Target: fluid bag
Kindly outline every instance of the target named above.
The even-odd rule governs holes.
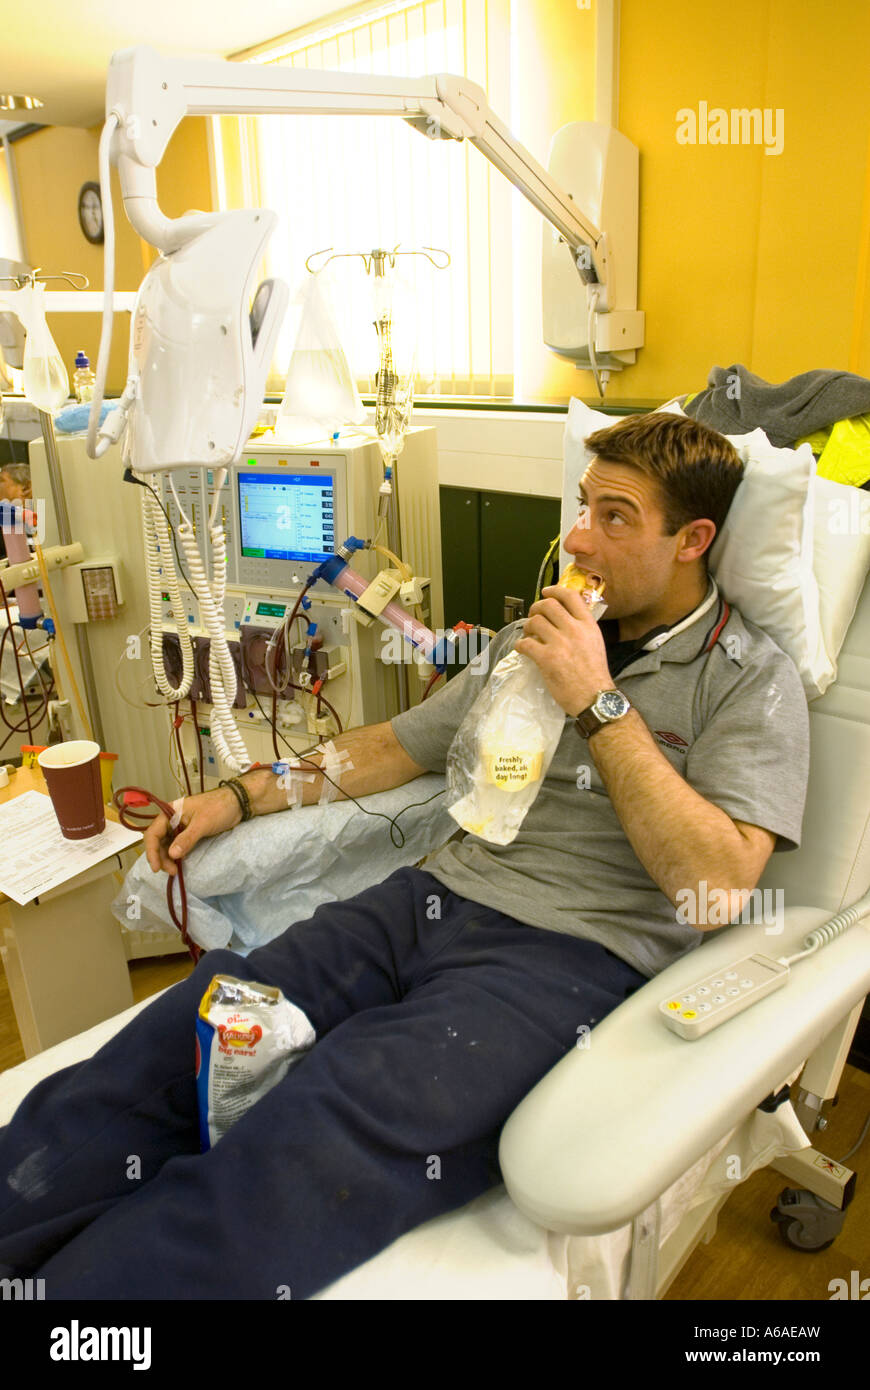
[[[65,404],[69,395],[69,380],[65,366],[46,322],[45,284],[37,283],[3,295],[0,308],[14,312],[23,324],[26,334],[23,357],[23,389],[25,398],[45,413],[52,413]]]
[[[547,688],[541,671],[530,658],[513,650],[496,664],[487,682],[456,733],[447,756],[447,810],[462,829],[493,844],[511,844],[542,785],[563,732],[566,715]],[[604,584],[599,577],[581,572],[571,565],[559,583],[579,591],[597,620],[607,608],[601,600]]]
[[[307,437],[320,437],[351,425],[359,425],[365,421],[366,413],[349,367],[325,292],[316,275],[311,275],[304,282],[294,302],[301,313],[299,328],[289,367],[284,394],[275,429],[277,440],[291,442],[308,431]]]

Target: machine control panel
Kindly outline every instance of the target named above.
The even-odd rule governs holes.
[[[295,605],[295,601],[284,601],[260,595],[246,597],[242,621],[242,626],[248,625],[275,630],[283,623]]]
[[[225,535],[227,558],[227,583],[240,587],[249,586],[286,591],[303,586],[315,567],[332,554],[348,535],[348,455],[324,450],[322,456],[272,448],[249,451],[228,469],[215,516]],[[173,527],[181,521],[179,504],[194,529],[199,550],[211,570],[213,546],[207,528],[215,497],[216,470],[201,467],[178,470],[173,477],[178,504],[173,496],[168,475],[161,478],[162,499]]]

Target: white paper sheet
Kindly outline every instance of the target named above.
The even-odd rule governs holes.
[[[30,789],[0,807],[0,890],[20,905],[25,905],[39,895],[69,880],[86,869],[139,841],[142,834],[107,819],[104,831],[87,839],[74,841],[63,836],[49,796]]]

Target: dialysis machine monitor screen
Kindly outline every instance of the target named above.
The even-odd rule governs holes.
[[[275,560],[317,564],[335,553],[335,477],[330,474],[296,474],[289,470],[278,472],[237,472],[240,531],[239,540],[241,557],[253,560]]]

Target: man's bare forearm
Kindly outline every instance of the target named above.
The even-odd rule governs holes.
[[[350,730],[333,740],[336,751],[345,753],[352,767],[344,759],[339,773],[326,772],[340,787],[330,795],[336,800],[362,797],[399,786],[425,773],[426,769],[419,766],[405,752],[388,722]],[[304,757],[298,770],[291,767],[295,760],[289,753],[286,760],[291,764],[290,779],[295,775],[300,796],[288,795],[288,787],[279,785],[278,777],[270,768],[256,769],[243,775],[241,779],[249,794],[254,815],[263,815],[283,810],[298,800],[306,805],[319,802],[325,778],[317,771],[323,761],[322,755],[314,753]],[[303,774],[313,774],[313,781],[302,780]]]
[[[755,886],[746,882],[746,846],[731,817],[697,793],[663,756],[639,713],[632,709],[626,716],[596,732],[589,742],[589,751],[595,761],[611,801],[637,857],[668,899],[676,905],[678,891],[689,888],[696,892],[699,881],[727,889]]]

